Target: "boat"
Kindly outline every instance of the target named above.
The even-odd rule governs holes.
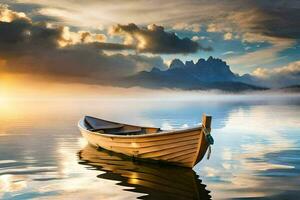
[[[78,152],[79,164],[84,165],[89,170],[97,170],[96,176],[100,179],[99,183],[100,187],[104,182],[100,180],[110,180],[123,189],[140,195],[137,199],[145,199],[166,200],[164,199],[181,200],[191,199],[198,200],[211,200],[211,193],[196,173],[192,169],[175,166],[166,166],[136,161],[133,161],[105,150],[97,150],[89,145],[88,145]],[[114,195],[123,195],[118,193]]]
[[[211,128],[211,116],[202,115],[202,125],[190,128],[175,130],[161,130],[160,128],[150,127],[144,127],[109,121],[89,116],[86,116],[79,121],[78,126],[83,137],[87,140],[89,144],[97,148],[104,149],[130,157],[135,160],[139,160],[163,163],[175,165],[191,168],[201,161],[211,144],[213,144],[213,140],[210,134]]]

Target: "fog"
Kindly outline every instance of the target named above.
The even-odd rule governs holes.
[[[162,89],[158,90],[141,88],[140,87],[124,88],[108,86],[91,85],[74,83],[63,83],[52,81],[21,75],[20,76],[5,74],[7,75],[1,75],[0,80],[0,100],[28,100],[32,99],[36,100],[59,99],[68,99],[73,101],[85,99],[98,100],[123,100],[160,101],[206,101],[210,102],[215,101],[271,101],[275,99],[276,101],[300,97],[300,93],[289,93],[281,91],[274,91],[270,90],[266,91],[234,93],[230,93],[216,90],[206,91],[187,91],[172,89]]]

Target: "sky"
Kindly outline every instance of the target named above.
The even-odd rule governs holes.
[[[109,80],[120,77],[131,75],[144,70],[150,70],[154,67],[166,70],[172,59],[178,58],[183,61],[192,60],[196,61],[200,58],[216,57],[222,59],[228,63],[233,71],[241,75],[247,73],[264,78],[279,77],[283,74],[294,75],[300,73],[300,0],[294,0],[163,0],[88,0],[84,1],[76,0],[1,0],[0,5],[0,73],[35,75],[58,81],[93,83],[93,79]]]

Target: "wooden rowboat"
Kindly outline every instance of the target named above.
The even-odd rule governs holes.
[[[205,154],[210,144],[211,144],[208,138],[211,126],[211,116],[207,116],[203,115],[202,126],[185,129],[166,131],[161,130],[160,128],[148,127],[143,127],[108,121],[88,116],[85,117],[79,121],[78,125],[82,135],[92,146],[123,154],[137,159],[141,159],[147,161],[157,161],[191,168],[201,161]]]

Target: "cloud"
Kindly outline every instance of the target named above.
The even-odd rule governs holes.
[[[175,33],[165,31],[164,27],[153,24],[143,28],[138,27],[136,24],[131,23],[127,25],[119,25],[111,27],[109,31],[110,35],[118,35],[124,37],[124,44],[135,45],[139,52],[160,53],[168,54],[171,53],[194,53],[200,50],[210,51],[211,49],[210,47],[206,48],[201,46],[199,43],[195,42],[188,38],[184,38],[182,39],[178,37]]]
[[[252,43],[268,43],[270,46],[239,56],[232,57],[229,61],[230,64],[238,65],[248,67],[256,67],[262,65],[271,63],[281,59],[280,54],[283,51],[295,45],[300,38],[300,2],[298,1],[292,0],[288,2],[279,0],[275,0],[273,1],[268,1],[262,2],[256,1],[250,2],[246,1],[247,9],[243,9],[233,12],[226,17],[227,24],[231,24],[235,32],[239,33],[243,42]]]
[[[115,78],[131,75],[139,71],[151,69],[154,66],[160,68],[165,68],[162,58],[158,56],[130,55],[117,54],[109,55],[104,52],[104,50],[119,50],[132,49],[131,45],[126,45],[114,43],[99,42],[105,40],[104,36],[100,34],[95,34],[85,31],[71,32],[68,27],[57,26],[53,26],[46,23],[33,23],[27,16],[2,7],[1,13],[0,30],[0,46],[1,72],[14,73],[21,73],[37,75],[42,75],[48,77],[60,77],[80,81],[107,84],[113,82]]]
[[[290,38],[299,38],[300,27],[299,16],[300,2],[297,0],[274,0],[270,1],[250,0],[225,0],[221,1],[217,0],[204,1],[184,0],[166,0],[162,2],[159,0],[154,0],[151,5],[146,1],[126,1],[120,0],[106,1],[100,1],[88,0],[84,3],[78,0],[54,0],[50,1],[22,0],[18,0],[18,3],[30,4],[39,6],[37,13],[48,16],[59,18],[66,23],[70,23],[74,26],[83,26],[98,27],[100,21],[103,26],[110,26],[116,23],[125,24],[132,22],[139,24],[148,24],[152,23],[161,24],[181,29],[192,29],[200,24],[207,27],[208,32],[230,32],[235,31],[240,32],[253,32],[265,35],[272,36]]]
[[[260,2],[258,8],[261,13],[264,16],[262,20],[256,20],[256,28],[260,30],[264,35],[282,38],[299,39],[300,35],[300,2],[297,0],[291,0],[288,2],[280,0],[277,0],[271,3],[266,3]]]
[[[228,11],[227,15],[220,11],[217,14],[215,18],[213,18],[212,22],[207,25],[207,32],[236,32],[241,34],[248,33],[271,37],[276,38],[299,39],[300,31],[300,20],[299,22],[300,14],[300,2],[297,0],[291,0],[288,2],[282,0],[266,1],[253,1],[249,0],[243,1],[243,6],[238,3],[241,0],[238,0],[234,2],[225,1],[221,4],[226,12]],[[215,8],[218,9],[218,6]]]
[[[233,34],[229,32],[228,32],[224,34],[224,40],[232,40],[233,38]]]
[[[224,55],[229,55],[236,54],[236,52],[234,51],[227,51],[221,54]]]
[[[62,29],[61,38],[60,36],[59,42],[58,40],[60,46],[72,45],[80,43],[86,43],[101,42],[105,42],[107,38],[104,34],[95,34],[88,31],[82,31],[74,32],[70,31],[69,27],[68,27],[64,26],[66,27],[61,27]]]
[[[270,69],[262,68],[258,68],[252,73],[256,76],[261,78],[265,78],[276,75],[280,74],[281,75],[300,75],[300,61],[296,61],[296,62],[291,63],[285,66],[278,68]]]
[[[291,85],[300,84],[300,61],[296,61],[296,62],[289,63],[288,65],[277,68],[272,69],[260,68],[255,69],[252,74],[256,77],[263,81],[268,83],[274,86],[286,86]]]
[[[194,41],[198,41],[208,39],[208,37],[202,36],[193,36],[192,39]]]
[[[201,30],[201,25],[199,24],[189,24],[181,22],[182,23],[177,23],[171,27],[173,28],[171,29],[178,30],[197,32],[200,32]]]
[[[210,23],[212,24],[208,24],[207,27],[206,31],[209,32],[221,32],[232,31],[232,29],[224,23]]]
[[[294,45],[295,41],[292,39],[284,39],[269,37],[259,35],[255,34],[251,34],[251,37],[247,38],[244,35],[244,40],[247,41],[262,41],[264,40],[260,40],[264,38],[269,41],[272,45],[255,51],[249,52],[245,54],[237,56],[233,56],[227,59],[228,63],[232,65],[240,66],[244,67],[251,68],[271,63],[281,59],[281,57],[278,57],[279,52],[280,52]]]
[[[281,16],[285,14],[284,12],[280,13],[273,12],[272,8],[276,9],[271,6],[264,8],[259,7],[245,11],[241,11],[235,12],[227,17],[230,22],[235,25],[235,32],[238,32],[241,36],[242,40],[250,43],[261,42],[267,42],[273,45],[280,41],[286,40],[290,41],[292,40],[299,39],[299,35],[300,31],[299,27],[300,23],[290,23],[289,20],[293,21],[300,21],[295,19],[300,19],[300,14],[297,18],[295,13],[300,11],[300,9],[295,9],[290,11],[291,15],[295,17],[294,19],[289,19]],[[290,10],[288,7],[286,10]]]
[[[26,15],[25,13],[21,12],[15,12],[9,9],[7,5],[4,5],[0,4],[0,21],[5,22],[10,22],[17,19],[22,19],[30,21],[30,20]]]
[[[183,0],[166,0],[162,2],[159,0],[154,0],[151,5],[146,1],[124,1],[120,0],[108,1],[99,1],[89,0],[83,4],[82,1],[76,0],[71,1],[65,0],[53,0],[51,1],[30,1],[41,7],[37,9],[37,14],[58,18],[64,23],[79,27],[86,26],[91,28],[101,26],[108,27],[116,23],[125,24],[133,22],[137,24],[161,24],[167,27],[174,27],[176,30],[181,29],[188,29],[192,31],[193,27],[201,24],[201,27],[207,27],[207,32],[219,32],[224,34],[230,32],[235,36],[243,38],[244,35],[249,33],[253,35],[264,36],[271,38],[278,38],[279,40],[288,39],[299,39],[300,27],[300,8],[298,0],[291,0],[287,1],[283,0],[264,1],[254,0],[227,0],[221,1],[217,0],[205,1]],[[20,0],[17,2],[29,3],[29,0]],[[265,60],[272,60],[274,59],[266,56]],[[278,53],[285,49],[278,49]],[[57,4],[61,5],[58,8]]]

